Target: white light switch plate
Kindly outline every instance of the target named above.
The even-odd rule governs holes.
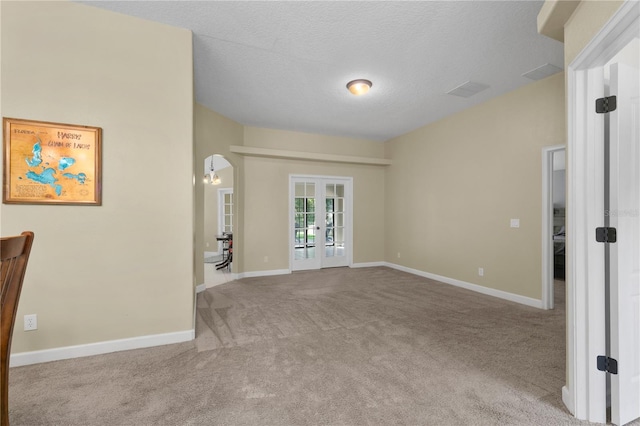
[[[510,227],[513,228],[519,228],[520,226],[520,220],[518,219],[511,219],[510,222]]]

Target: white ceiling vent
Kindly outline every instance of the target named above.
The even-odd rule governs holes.
[[[557,73],[562,71],[562,69],[554,65],[548,63],[532,70],[526,73],[522,74],[522,76],[528,78],[532,80],[540,80]]]
[[[452,95],[463,97],[467,98],[480,92],[490,87],[491,86],[481,83],[468,81],[445,93]]]

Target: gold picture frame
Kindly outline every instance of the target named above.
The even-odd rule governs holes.
[[[102,128],[96,127],[7,118],[3,118],[3,151],[4,155],[3,192],[3,204],[36,204],[89,205],[100,206],[102,202],[101,163],[101,144]]]

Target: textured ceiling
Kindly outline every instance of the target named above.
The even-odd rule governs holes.
[[[543,1],[421,1],[417,2],[265,1],[92,1],[85,4],[193,30],[196,101],[244,125],[364,138],[383,141],[405,133],[531,82],[521,74],[548,63],[563,68],[563,44],[536,33],[536,19]],[[456,97],[445,93],[468,81],[489,85],[488,89],[468,98]],[[346,90],[346,82],[364,77],[374,83],[367,96],[355,97]]]

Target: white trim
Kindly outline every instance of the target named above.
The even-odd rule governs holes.
[[[553,246],[553,241],[552,237],[553,233],[553,169],[554,153],[567,150],[565,145],[556,145],[542,148],[542,251],[542,305],[543,309],[554,309],[554,289]]]
[[[214,283],[210,283],[206,284],[204,290],[219,286],[233,281],[237,278],[233,278],[232,276],[231,280],[227,281],[223,281]]]
[[[195,337],[195,331],[197,319],[197,306],[198,300],[197,302],[198,293],[204,290],[197,291],[199,290],[199,288],[204,284],[200,284],[194,288],[193,309],[192,322],[192,326],[194,330],[194,339]]]
[[[608,21],[585,47],[579,55],[574,59],[570,65],[574,70],[584,69],[603,66],[610,60],[635,37],[640,13],[637,0],[626,0]]]
[[[354,245],[353,241],[354,229],[354,180],[352,176],[347,178],[348,183],[345,187],[346,207],[347,211],[344,219],[347,227],[345,241],[348,246],[346,254],[347,260],[347,265],[353,265],[353,249]]]
[[[196,294],[200,293],[204,291],[208,288],[206,284],[204,283],[200,284],[195,287],[195,292]]]
[[[47,362],[104,354],[121,351],[159,346],[190,341],[195,338],[195,330],[192,329],[184,331],[144,336],[72,346],[36,351],[12,354],[10,358],[10,366],[15,367]]]
[[[568,386],[563,386],[562,389],[562,400],[564,404],[567,408],[572,407],[576,406],[575,405],[572,399],[572,394],[567,387]],[[571,415],[575,415],[575,413],[574,412],[570,410]]]
[[[253,271],[245,272],[237,274],[237,279],[248,278],[268,276],[281,275],[291,274],[293,272],[289,269],[278,269],[280,270],[275,270]]]
[[[568,67],[567,78],[568,155],[567,180],[567,329],[567,383],[563,390],[563,401],[571,413],[580,419],[602,423],[606,422],[606,376],[596,369],[596,355],[603,353],[605,328],[603,296],[604,258],[602,244],[595,243],[593,234],[595,226],[603,226],[603,171],[601,153],[603,134],[603,125],[593,117],[593,100],[604,95],[603,66],[636,35],[640,10],[636,1],[626,0]]]
[[[377,261],[379,262],[372,262],[354,263],[349,266],[352,268],[362,268],[373,267],[388,266],[390,265],[386,262],[382,261]]]
[[[567,231],[567,272],[566,276],[567,290],[567,387],[575,406],[567,407],[578,419],[606,423],[606,376],[597,371],[595,363],[597,354],[604,352],[604,245],[596,243],[593,234],[596,227],[603,225],[604,173],[602,156],[603,150],[604,129],[602,124],[590,119],[591,109],[589,104],[604,94],[603,68],[577,71],[570,66],[568,93],[568,123],[569,135],[567,155],[568,164]]]
[[[330,154],[281,150],[266,148],[232,145],[229,148],[232,153],[249,156],[267,157],[285,159],[329,162],[336,163],[345,163],[360,164],[380,166],[387,166],[392,164],[392,160],[380,158],[353,156]]]
[[[527,297],[491,288],[435,274],[391,263],[385,263],[388,267],[438,281],[444,283],[463,288],[476,292],[495,297],[540,309],[542,309],[542,301],[540,300]]]

